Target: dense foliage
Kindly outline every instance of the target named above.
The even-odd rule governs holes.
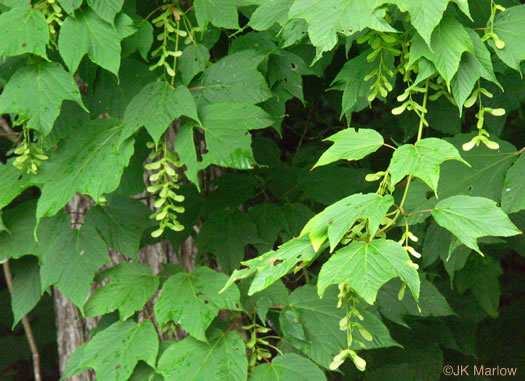
[[[512,280],[523,270],[525,210],[524,104],[525,6],[514,0],[197,0],[193,1],[0,0],[0,111],[3,115],[0,139],[0,261],[12,268],[11,315],[2,316],[1,327],[21,332],[19,321],[29,313],[33,324],[52,319],[48,295],[55,285],[79,309],[79,317],[102,317],[90,340],[69,357],[65,378],[93,369],[99,380],[223,380],[234,381],[358,379],[375,380],[438,380],[444,363],[470,363],[491,358],[488,340],[494,318],[508,326],[522,326],[523,292]],[[167,240],[176,253],[158,274],[140,259],[139,249]],[[65,206],[78,194],[88,196],[93,205],[81,219]],[[191,238],[198,251],[191,265],[181,259],[181,244]],[[0,358],[0,371],[16,380],[15,356]],[[0,340],[1,350],[21,341],[6,333]],[[109,248],[122,255],[120,263],[110,260]],[[513,297],[499,302],[507,290]]]

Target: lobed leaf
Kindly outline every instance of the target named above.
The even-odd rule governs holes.
[[[276,380],[297,381],[325,381],[326,377],[320,368],[313,362],[305,358],[294,353],[285,353],[285,354],[274,357],[271,363],[262,364],[255,367],[249,377],[249,381],[272,381]]]
[[[87,0],[88,5],[96,12],[98,16],[112,25],[116,14],[120,12],[124,4],[124,0]]]
[[[263,2],[253,13],[250,19],[249,26],[253,29],[259,31],[266,30],[273,26],[276,22],[284,26],[288,20],[288,12],[294,1],[295,0],[275,0],[273,1]]]
[[[94,276],[101,266],[109,262],[108,248],[95,229],[85,226],[79,230],[71,229],[69,216],[60,215],[52,218],[52,224],[46,224],[41,230],[38,251],[41,263],[40,268],[42,291],[52,285],[57,285],[61,292],[82,311],[85,302],[91,287]]]
[[[321,58],[323,52],[329,51],[333,49],[337,42],[337,32],[349,35],[367,28],[379,31],[396,31],[384,19],[385,13],[385,9],[376,9],[377,1],[373,0],[327,0],[320,2],[316,0],[295,0],[289,12],[289,19],[305,19],[308,25],[308,34],[312,43],[316,48],[316,56],[315,61]]]
[[[189,90],[184,86],[180,86],[173,88],[170,84],[163,82],[151,82],[145,86],[135,95],[126,108],[124,116],[124,126],[121,135],[121,140],[123,141],[134,134],[140,127],[144,126],[153,139],[156,145],[169,126],[175,119],[185,116],[199,122],[199,119],[195,102]]]
[[[431,36],[433,31],[443,17],[443,14],[447,8],[449,0],[381,0],[378,4],[387,3],[395,4],[402,12],[408,12],[411,17],[411,23],[429,47],[431,44]]]
[[[118,76],[120,61],[121,50],[120,41],[127,35],[121,35],[117,29],[99,17],[93,10],[88,9],[76,13],[75,17],[69,16],[65,19],[61,28],[61,32],[58,40],[59,52],[70,72],[75,73],[83,57],[87,54],[93,62]]]
[[[49,160],[42,164],[38,177],[42,193],[39,199],[37,209],[37,221],[46,216],[51,216],[57,213],[77,192],[89,195],[97,202],[104,194],[112,192],[117,189],[124,169],[128,164],[134,150],[132,138],[120,143],[119,138],[122,129],[118,121],[109,119],[101,119],[86,123],[73,135],[69,136],[60,143],[57,150],[50,156]]]
[[[46,136],[50,133],[60,112],[63,101],[68,100],[74,101],[87,112],[81,98],[80,91],[71,74],[65,71],[60,64],[48,62],[24,66],[16,71],[4,88],[0,98],[0,113],[6,113],[10,112],[18,114],[22,119],[28,118],[27,128],[33,129]]]
[[[308,236],[315,251],[319,249],[324,242],[328,239],[330,243],[330,251],[333,251],[337,245],[358,219],[368,219],[368,231],[371,237],[375,235],[385,215],[394,202],[393,198],[389,195],[383,196],[374,193],[364,194],[358,193],[349,196],[331,205],[315,216],[306,224],[301,232],[301,236]]]
[[[320,299],[317,294],[314,286],[306,285],[296,289],[289,297],[289,305],[280,313],[279,322],[285,339],[291,343],[294,347],[322,366],[328,368],[334,356],[347,347],[347,333],[339,328],[339,322],[346,314],[344,308],[337,308],[337,288],[333,287],[329,289],[324,298]],[[391,347],[400,345],[391,338],[387,328],[376,314],[361,308],[360,312],[364,319],[360,322],[365,330],[371,334],[372,341],[365,340],[357,330],[353,332],[354,339],[351,346],[353,350]],[[362,341],[366,348],[361,347],[356,340]]]
[[[490,39],[490,43],[498,57],[507,65],[521,73],[520,64],[525,58],[525,37],[523,32],[525,29],[525,4],[507,8],[504,12],[499,12],[494,19],[493,28],[499,39],[503,41],[505,45],[502,49],[496,48],[494,42]]]
[[[525,209],[525,155],[521,154],[520,156],[507,172],[502,192],[501,205],[502,209],[507,213],[514,213],[519,211]]]
[[[370,129],[359,129],[359,130],[348,128],[337,133],[325,139],[334,143],[331,147],[324,152],[312,169],[321,166],[329,164],[339,160],[346,160],[350,161],[355,160],[359,160],[372,153],[378,150],[384,143],[383,137],[377,131]]]
[[[497,206],[496,202],[486,198],[457,195],[441,201],[437,204],[432,212],[432,215],[438,224],[451,232],[464,244],[468,247],[482,254],[477,243],[477,238],[488,236],[500,236],[507,237],[519,234],[521,233],[502,210]]]
[[[209,344],[197,340],[192,337],[188,337],[179,342],[171,344],[161,356],[158,363],[157,372],[164,376],[165,381],[206,381],[210,380],[223,381],[243,381],[247,380],[248,363],[244,341],[236,331],[224,332],[214,328],[210,334]]]
[[[15,56],[27,53],[31,53],[47,59],[46,46],[50,40],[48,26],[45,16],[38,10],[32,7],[18,6],[0,15],[0,33],[3,37],[0,40],[0,56]]]
[[[377,293],[381,286],[394,277],[400,277],[409,287],[415,299],[419,299],[420,287],[420,282],[416,266],[410,259],[407,253],[400,244],[394,241],[382,239],[377,239],[370,242],[354,241],[333,254],[320,270],[317,286],[319,295],[323,295],[328,286],[341,283],[347,283],[354,290],[367,302],[371,304],[375,302]]]
[[[280,246],[277,250],[268,252],[258,257],[240,263],[247,267],[240,270],[234,270],[232,274],[220,292],[225,292],[235,281],[247,278],[255,274],[255,277],[248,292],[249,296],[268,287],[276,281],[284,276],[295,266],[299,263],[302,263],[301,267],[309,264],[319,255],[321,251],[314,251],[308,237],[305,236],[293,239]]]
[[[413,145],[409,144],[404,145],[398,148],[394,153],[389,167],[391,176],[392,185],[396,184],[400,181],[407,175],[411,175],[419,178],[425,182],[437,194],[438,183],[440,175],[440,164],[448,160],[456,160],[468,166],[470,166],[460,155],[457,149],[451,144],[444,140],[436,138],[427,138],[421,140]]]
[[[205,72],[202,81],[202,95],[205,100],[210,103],[245,103],[254,104],[262,102],[274,96],[269,89],[264,76],[256,69],[264,57],[254,50],[246,50],[228,55],[211,65]]]
[[[68,361],[63,377],[70,377],[80,373],[90,368],[94,369],[98,378],[109,381],[123,381],[128,380],[138,362],[142,360],[154,368],[159,345],[158,337],[152,322],[148,320],[138,324],[130,320],[122,322],[117,322],[100,332],[86,344],[77,348]]]
[[[453,15],[448,14],[443,17],[440,23],[434,30],[432,34],[432,42],[428,46],[422,37],[416,34],[410,49],[409,66],[423,57],[431,61],[448,85],[458,70],[463,53],[466,52],[474,53],[473,43],[467,30]]]
[[[237,286],[222,293],[218,293],[227,279],[225,275],[205,267],[198,267],[190,273],[179,273],[171,277],[164,283],[161,294],[157,300],[154,307],[155,316],[160,325],[170,321],[177,322],[191,335],[198,340],[207,342],[205,332],[220,311],[225,309],[236,310],[240,308],[240,296]]]
[[[108,246],[118,251],[131,259],[137,259],[141,241],[144,232],[149,226],[154,226],[149,217],[151,213],[150,209],[143,203],[137,200],[131,198],[112,196],[106,206],[95,206],[88,211],[85,217],[84,224],[97,230]]]
[[[126,320],[130,317],[137,311],[142,308],[158,289],[160,282],[159,278],[152,273],[152,269],[149,266],[138,263],[126,262],[122,262],[98,275],[97,278],[101,280],[110,277],[110,282],[96,289],[85,304],[85,313],[87,317],[93,317],[109,313],[113,311],[118,310],[120,314],[120,321]]]

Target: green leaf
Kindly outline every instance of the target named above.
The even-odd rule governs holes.
[[[123,57],[129,55],[136,51],[138,51],[142,58],[146,61],[148,61],[148,55],[154,40],[153,33],[154,35],[154,29],[150,22],[141,18],[137,16],[133,18],[135,25],[137,28],[136,32],[124,40],[122,42]],[[179,59],[179,65],[180,63],[180,57]]]
[[[5,164],[0,163],[0,177],[2,180],[2,187],[0,193],[0,210],[6,206],[26,189],[38,182],[36,177],[34,175],[26,173],[25,171],[21,171],[13,165],[14,158],[8,160]]]
[[[368,219],[368,230],[371,237],[375,235],[385,215],[394,202],[393,198],[388,195],[384,197],[374,193],[365,194],[357,193],[349,196],[331,205],[315,216],[306,224],[301,233],[301,237],[307,235],[311,241],[313,248],[317,251],[328,237],[330,244],[330,252],[334,249],[344,236],[359,219]]]
[[[252,29],[260,31],[268,29],[278,22],[281,25],[285,25],[288,19],[288,12],[294,0],[274,0],[265,2],[255,10],[250,19],[249,25]]]
[[[289,12],[290,19],[299,18],[305,19],[308,24],[308,34],[312,43],[317,49],[316,61],[320,58],[323,52],[332,50],[337,42],[337,32],[349,35],[367,28],[373,29],[379,31],[395,31],[384,19],[385,13],[385,9],[375,9],[378,1],[372,0],[326,0],[322,2],[315,0],[295,0]]]
[[[131,259],[137,259],[141,241],[144,231],[153,224],[149,218],[151,213],[150,209],[143,203],[137,200],[131,198],[114,196],[116,197],[111,197],[107,205],[103,206],[97,206],[89,210],[86,215],[84,224],[92,227],[98,231],[108,246],[118,251]]]
[[[86,60],[87,64],[92,67],[96,74],[96,79],[93,85],[93,91],[92,96],[86,97],[85,101],[93,116],[96,115],[104,114],[114,118],[124,119],[125,111],[131,101],[142,89],[145,86],[152,82],[157,80],[157,74],[148,69],[148,65],[141,61],[130,57],[122,60],[118,79],[108,71],[98,71],[97,66],[92,64]]]
[[[441,173],[438,188],[439,197],[443,199],[458,194],[490,198],[498,203],[501,198],[502,190],[506,172],[515,160],[516,156],[516,148],[510,143],[491,136],[499,145],[499,150],[491,150],[482,145],[476,147],[469,151],[462,151],[460,155],[472,166],[469,167],[455,160],[444,162],[441,166]],[[405,205],[405,211],[413,212],[433,208],[438,201],[427,186],[420,180],[412,182]],[[445,139],[452,144],[460,151],[463,144],[471,140],[477,133],[461,134],[454,137]],[[419,214],[409,217],[409,223],[420,222],[428,217],[428,214]]]
[[[177,322],[191,335],[201,341],[207,341],[205,334],[207,329],[220,310],[238,310],[240,306],[240,294],[236,287],[219,294],[221,288],[227,280],[226,276],[206,267],[198,267],[190,273],[179,273],[171,277],[164,283],[161,294],[154,305],[155,316],[160,325],[172,321]]]
[[[14,328],[19,321],[32,310],[39,301],[41,296],[41,285],[38,261],[34,256],[25,256],[17,260],[11,262],[13,278],[12,282],[11,301],[14,318],[12,328]]]
[[[507,213],[514,213],[519,211],[525,209],[525,155],[521,154],[520,156],[510,169],[508,170],[506,175],[502,193],[502,197],[501,208]]]
[[[378,290],[381,286],[394,277],[400,277],[409,287],[416,300],[418,299],[420,291],[420,281],[415,265],[410,259],[407,253],[399,243],[389,240],[377,239],[370,242],[355,241],[339,250],[324,264],[320,271],[317,286],[320,297],[329,285],[345,282],[370,304],[375,302]]]
[[[41,232],[41,240],[39,248],[41,262],[40,275],[43,290],[52,285],[57,285],[67,298],[73,302],[82,311],[95,274],[101,266],[109,262],[107,246],[94,229],[84,226],[79,230],[70,229],[70,216],[58,216],[54,218],[55,222],[54,229]]]
[[[81,12],[77,12],[75,16],[68,16],[64,21],[60,31],[61,32],[58,41],[59,51],[70,72],[75,73],[83,57],[87,54],[93,62],[118,76],[121,50],[120,42],[125,36],[121,35],[115,27],[113,27],[98,16],[94,11],[88,9]]]
[[[285,339],[289,341],[293,346],[308,356],[317,363],[327,368],[332,361],[334,356],[347,347],[347,341],[346,332],[339,329],[339,322],[346,315],[345,309],[336,307],[338,302],[337,291],[335,287],[330,288],[324,298],[320,299],[317,295],[315,287],[311,285],[307,285],[298,288],[290,295],[289,304],[281,313],[279,321]],[[360,310],[363,320],[358,322],[372,335],[372,341],[365,340],[357,330],[353,333],[354,339],[351,348],[355,350],[362,349],[369,349],[389,347],[398,345],[390,336],[388,329],[374,313],[364,310]],[[362,341],[366,348],[361,348],[357,341]]]
[[[424,40],[429,47],[431,44],[431,38],[432,32],[442,19],[444,13],[448,6],[449,0],[380,0],[379,3],[389,3],[397,5],[402,12],[408,12],[411,17],[410,21],[419,34]]]
[[[377,368],[371,369],[367,374],[367,381],[387,381],[410,380],[436,380],[440,378],[443,373],[443,353],[437,340],[428,337],[428,332],[423,329],[413,333],[411,332],[402,348],[392,348],[381,352],[381,360]]]
[[[0,40],[0,56],[14,56],[26,53],[31,53],[47,59],[46,50],[46,46],[49,41],[49,34],[48,25],[45,16],[39,11],[34,8],[26,7],[16,7],[0,15],[0,33],[3,37]]]
[[[496,318],[498,315],[498,310],[500,302],[501,290],[498,278],[503,274],[500,263],[495,260],[491,257],[486,257],[472,256],[463,269],[457,273],[456,282],[456,286],[459,292],[463,294],[466,290],[470,289],[481,306],[491,317]]]
[[[156,144],[169,126],[174,120],[184,115],[196,121],[199,121],[195,102],[189,90],[184,86],[179,86],[175,89],[167,83],[163,82],[152,82],[145,86],[129,103],[126,109],[124,117],[124,127],[122,133],[121,139],[124,140],[135,133],[140,127],[144,126],[153,139]]]
[[[211,253],[215,255],[219,263],[228,271],[232,270],[239,267],[239,263],[244,257],[244,249],[246,245],[257,241],[257,229],[254,223],[250,219],[248,215],[237,209],[231,210],[218,210],[212,213],[202,226],[199,234],[197,238],[197,247],[201,253]]]
[[[37,244],[34,239],[33,234],[35,226],[36,200],[31,200],[20,204],[13,208],[4,211],[3,218],[6,230],[0,232],[0,263],[12,258],[14,259],[19,258],[27,254],[36,254],[36,250]]]
[[[172,344],[160,357],[157,368],[157,372],[164,376],[164,381],[245,381],[247,377],[248,362],[246,356],[246,348],[243,340],[235,330],[227,333],[214,329],[211,333],[209,339],[210,343],[204,343],[189,336],[181,341]]]
[[[313,261],[320,253],[320,251],[314,251],[308,237],[304,236],[289,241],[282,245],[275,251],[271,251],[250,260],[241,262],[246,268],[234,271],[221,291],[224,292],[237,280],[248,278],[254,274],[255,276],[248,292],[249,296],[268,287],[276,281],[284,276],[295,266],[302,261],[305,266]]]
[[[421,140],[413,145],[409,143],[398,148],[394,153],[389,167],[391,176],[392,185],[399,183],[405,176],[410,175],[420,178],[437,193],[438,182],[440,177],[440,164],[448,160],[457,160],[469,166],[467,162],[463,160],[458,151],[453,145],[444,140],[436,138],[427,138]]]
[[[464,104],[478,80],[482,78],[492,82],[502,88],[495,76],[492,64],[490,52],[486,47],[477,33],[469,29],[468,32],[472,41],[473,47],[473,53],[469,52],[465,52],[462,57],[458,70],[451,82],[451,87],[452,93],[461,113]]]
[[[352,128],[348,128],[337,133],[323,140],[326,141],[330,141],[334,143],[331,147],[324,152],[312,169],[321,166],[329,164],[338,160],[345,160],[350,161],[355,160],[359,160],[376,151],[383,145],[384,141],[382,136],[377,131],[370,129],[362,129],[356,130]]]
[[[205,132],[207,153],[203,155],[203,160],[206,166],[212,164],[239,169],[251,169],[255,163],[251,147],[251,139],[250,130],[262,129],[272,125],[274,120],[271,116],[255,105],[236,103],[217,103],[209,105],[203,107],[199,114],[202,122],[202,126]]]
[[[423,267],[426,267],[432,264],[436,259],[441,258],[444,265],[445,269],[449,275],[451,282],[451,286],[454,279],[455,272],[463,268],[471,252],[471,249],[463,245],[447,230],[438,225],[434,220],[428,228],[426,232],[423,244],[422,256],[423,258]]]
[[[69,14],[71,14],[82,5],[83,0],[58,0],[59,3],[62,8]]]
[[[273,97],[273,93],[269,89],[264,76],[256,69],[264,57],[253,50],[245,50],[240,52],[228,55],[216,62],[207,69],[202,80],[202,95],[207,102],[212,103],[234,102],[256,104]]]
[[[2,212],[0,209],[0,232],[5,231],[7,231],[8,230],[3,221],[2,216]]]
[[[283,231],[289,230],[288,223],[283,209],[285,205],[280,205],[269,202],[265,202],[251,207],[248,211],[249,217],[255,224],[257,228],[257,234],[258,242],[254,245],[259,252],[265,252],[272,250],[278,238],[279,234]]]
[[[470,22],[471,21],[473,20],[471,15],[470,13],[470,9],[468,1],[458,0],[450,0],[455,3],[460,11],[469,18]]]
[[[278,96],[282,93],[281,97],[284,99],[292,97],[297,97],[304,105],[303,84],[302,77],[306,75],[313,75],[315,74],[308,66],[301,57],[293,53],[284,50],[271,55],[270,55],[268,63],[268,77],[269,83],[273,90]]]
[[[250,285],[249,281],[240,282],[239,287],[241,291],[241,301],[245,311],[252,313],[256,312],[261,321],[265,323],[270,306],[279,306],[288,304],[288,297],[289,293],[288,290],[282,281],[278,280],[267,288],[250,296],[246,296]]]
[[[498,312],[501,294],[501,290],[498,278],[503,274],[500,263],[490,257],[483,258],[478,256],[473,256],[464,268],[458,272],[456,279],[456,287],[461,294],[470,289],[483,310],[493,318],[498,317]]]
[[[422,317],[440,317],[453,315],[455,314],[445,298],[431,282],[427,280],[422,280],[419,298],[420,299],[416,302],[410,293],[404,293],[403,299],[399,300],[398,295],[403,283],[396,279],[389,282],[381,288],[377,296],[377,300],[378,308],[382,315],[388,319],[398,324],[409,327],[403,318],[407,315]]]
[[[120,12],[124,3],[124,0],[87,0],[88,5],[96,12],[98,16],[112,25],[116,14]]]
[[[177,137],[174,142],[174,149],[177,153],[180,161],[186,168],[185,175],[187,179],[197,186],[200,192],[200,185],[198,172],[207,167],[206,163],[202,161],[198,161],[194,138],[193,126],[192,126],[183,122],[181,127],[177,132]]]
[[[138,324],[133,321],[129,320],[122,322],[117,322],[97,334],[92,340],[78,348],[71,357],[64,373],[63,377],[70,377],[81,372],[87,368],[94,368],[98,379],[110,381],[123,381],[128,380],[138,362],[141,360],[154,367],[159,346],[158,335],[151,321],[147,320]]]
[[[304,175],[299,177],[298,181],[300,188],[304,193],[304,196],[322,204],[328,206],[351,194],[362,192],[364,193],[373,192],[377,189],[376,184],[364,180],[368,172],[365,168],[350,167],[346,165],[329,165],[317,168],[313,171],[304,171]]]
[[[346,62],[332,82],[332,89],[337,90],[342,90],[343,94],[341,108],[341,116],[348,112],[355,112],[360,111],[369,105],[368,97],[372,92],[371,87],[373,83],[374,79],[370,78],[365,81],[365,78],[373,71],[377,69],[377,63],[367,61],[367,57],[371,52],[370,48],[358,56],[353,58]],[[393,57],[388,54],[385,58],[385,63],[389,66],[393,66]]]
[[[178,68],[184,84],[189,85],[192,79],[198,74],[205,71],[210,58],[210,54],[206,46],[202,44],[190,44],[183,50],[183,54],[178,60]]]
[[[0,0],[0,5],[9,8],[17,8],[15,7],[29,8],[31,7],[31,3],[30,2],[15,0]]]
[[[86,111],[81,98],[79,90],[71,74],[65,71],[60,64],[47,62],[24,66],[15,73],[4,88],[0,98],[0,113],[17,113],[20,117],[29,119],[27,127],[40,132],[46,137],[52,129],[55,121],[60,114],[61,106],[64,100],[74,101]]]
[[[504,12],[498,12],[494,20],[494,32],[505,44],[503,49],[496,48],[494,42],[490,40],[491,45],[498,56],[502,61],[512,68],[521,72],[520,67],[521,61],[525,59],[525,37],[522,32],[525,30],[525,4],[507,8]]]
[[[195,0],[194,4],[196,17],[199,24],[204,29],[208,23],[212,23],[215,27],[230,29],[235,29],[239,28],[237,8],[244,5],[245,6],[250,4],[247,0]]]
[[[273,381],[277,380],[296,381],[326,381],[326,377],[321,369],[313,362],[305,358],[293,353],[287,353],[273,358],[271,364],[267,363],[259,365],[253,370],[248,381]]]
[[[521,233],[502,210],[497,206],[496,202],[486,198],[457,195],[448,198],[439,202],[431,213],[437,223],[451,232],[465,245],[483,255],[480,250],[477,243],[477,238],[488,236],[501,236],[506,237],[516,235]]]
[[[41,186],[42,195],[39,200],[37,208],[37,221],[44,216],[51,216],[58,212],[77,192],[90,195],[97,203],[104,194],[113,192],[118,187],[123,170],[127,166],[134,149],[132,138],[121,143],[117,151],[121,127],[116,120],[106,119],[101,119],[86,123],[73,134],[59,144],[58,148],[40,168],[39,178],[45,183]]]
[[[145,264],[135,263],[123,262],[105,271],[96,277],[101,280],[109,277],[111,281],[103,286],[96,289],[90,297],[85,306],[85,312],[86,316],[91,317],[102,315],[113,311],[118,310],[120,314],[120,320],[124,321],[130,317],[138,310],[142,308],[158,289],[160,282],[158,277],[153,274],[151,268]]]
[[[410,53],[409,66],[422,57],[425,57],[433,63],[448,85],[458,70],[463,52],[474,53],[473,43],[467,30],[453,15],[448,14],[443,17],[440,23],[434,30],[432,34],[432,42],[429,47],[420,35],[416,34],[410,49]]]

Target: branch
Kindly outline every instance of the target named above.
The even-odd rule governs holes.
[[[40,368],[39,354],[38,349],[30,324],[29,320],[26,315],[22,318],[22,322],[29,346],[32,354],[33,362],[34,377],[35,381],[40,381],[42,380]],[[12,295],[13,290],[12,281],[12,276],[9,263],[7,260],[3,265],[4,274],[5,274],[6,281],[9,291]]]
[[[239,323],[246,317],[249,315],[247,314],[243,314],[242,316],[235,320],[233,324],[226,330],[224,334],[226,334],[230,331]]]

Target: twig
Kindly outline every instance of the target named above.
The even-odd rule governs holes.
[[[383,144],[383,145],[394,150],[396,150],[396,147],[393,146],[386,143]]]
[[[35,381],[40,381],[42,380],[40,368],[39,354],[38,349],[30,324],[29,320],[26,315],[22,318],[22,322],[27,339],[32,355],[33,363],[34,377]],[[12,281],[12,276],[10,268],[9,261],[6,261],[3,265],[3,269],[9,291],[12,295],[13,290]]]
[[[518,152],[517,151],[518,155],[520,155],[525,151],[525,147],[521,148]]]
[[[425,210],[421,210],[407,214],[406,215],[405,217],[408,217],[418,214],[432,212],[433,209],[423,209]]]
[[[246,317],[249,315],[247,314],[245,314],[243,315],[234,321],[234,323],[226,330],[224,334],[226,334],[230,331],[240,322]]]

